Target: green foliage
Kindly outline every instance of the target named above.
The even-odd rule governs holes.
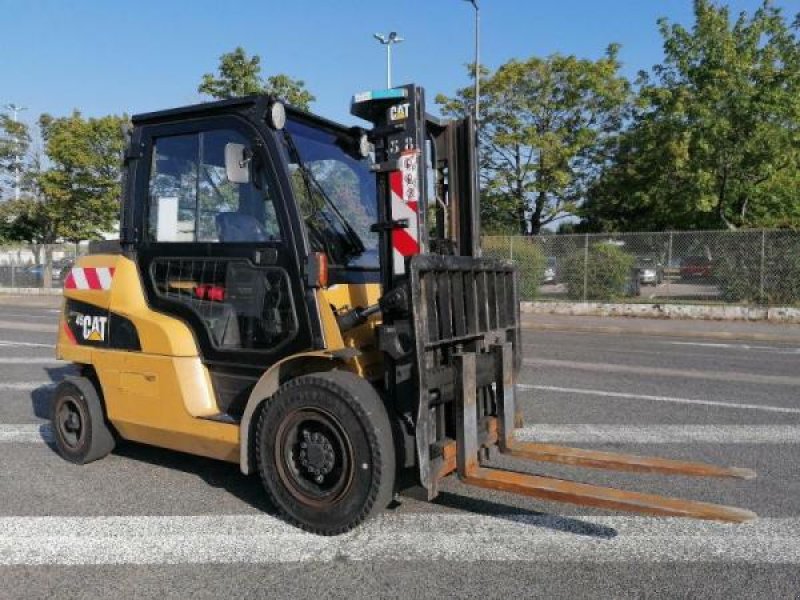
[[[38,160],[32,160],[26,176],[31,182],[31,190],[18,201],[10,201],[3,204],[0,216],[2,234],[7,240],[24,241],[34,244],[51,244],[63,239],[73,241],[97,238],[103,233],[111,231],[118,217],[119,207],[122,155],[124,142],[120,125],[128,118],[113,116],[85,119],[76,111],[70,117],[54,118],[45,114],[40,117],[39,123],[49,168],[43,169]]]
[[[25,171],[31,138],[28,126],[20,121],[15,122],[10,115],[0,113],[0,199],[13,188],[15,167],[19,169],[21,173]]]
[[[717,5],[710,0],[694,0],[695,23],[691,30],[662,19],[659,24],[664,41],[665,62],[654,67],[651,75],[641,74],[636,116],[615,150],[613,164],[592,189],[583,213],[593,230],[705,229],[772,226],[800,227],[800,196],[798,192],[800,158],[800,44],[795,33],[798,25],[790,26],[777,8],[766,0],[752,16],[742,13],[733,21],[727,7]]]
[[[740,240],[731,240],[721,239],[714,248],[713,272],[715,281],[720,289],[722,299],[728,302],[739,302],[749,304],[761,304],[787,306],[800,304],[800,239],[795,233],[786,231],[773,231],[764,233],[764,256],[762,265],[761,246],[761,232],[754,232],[747,235],[752,238],[749,244]]]
[[[597,243],[590,246],[587,258],[585,250],[578,250],[567,256],[563,263],[559,276],[566,283],[568,296],[572,299],[579,300],[584,299],[584,276],[586,280],[586,299],[596,301],[609,301],[617,299],[625,295],[627,285],[631,275],[631,270],[634,265],[635,259],[616,245],[607,243]]]
[[[539,289],[543,279],[546,263],[546,258],[541,247],[537,242],[537,238],[514,236],[516,237],[501,236],[495,237],[485,235],[482,239],[482,249],[484,256],[503,259],[513,258],[519,270],[519,292],[520,300],[535,300],[539,294]]]
[[[308,110],[312,102],[316,99],[305,87],[304,81],[294,79],[284,74],[271,75],[264,81],[261,75],[261,58],[257,55],[249,57],[243,48],[237,47],[234,51],[223,54],[220,58],[217,74],[208,73],[203,75],[198,91],[218,99],[223,99],[261,93],[270,94],[298,108]]]
[[[480,129],[481,157],[481,184],[490,207],[484,208],[483,215],[487,230],[506,228],[514,222],[516,232],[538,234],[543,226],[575,212],[582,201],[586,189],[604,163],[605,152],[621,128],[630,93],[629,82],[619,74],[618,47],[611,44],[605,57],[595,61],[557,54],[546,58],[533,57],[522,61],[513,59],[494,72],[482,71]],[[441,94],[435,99],[446,116],[462,116],[474,110],[474,89],[469,87],[457,91],[452,99]]]
[[[121,193],[121,170],[124,145],[122,126],[128,117],[110,116],[86,119],[76,110],[70,117],[54,118],[44,114],[40,119],[40,126],[48,158],[51,166],[39,175],[38,184],[43,200],[41,210],[45,212],[52,238],[61,238],[73,241],[99,238],[103,232],[110,231],[118,218]]]

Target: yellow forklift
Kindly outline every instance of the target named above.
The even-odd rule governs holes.
[[[415,484],[433,500],[443,477],[455,472],[465,484],[581,505],[651,514],[741,522],[756,515],[741,509],[607,488],[490,467],[492,451],[524,459],[603,469],[744,478],[754,475],[748,470],[516,441],[513,431],[521,423],[514,387],[521,351],[517,273],[512,262],[481,257],[475,134],[471,118],[442,122],[426,114],[423,89],[410,85],[355,95],[351,111],[370,126],[347,127],[295,109],[262,94],[135,116],[128,132],[120,242],[98,244],[66,276],[56,355],[77,365],[78,373],[58,384],[51,407],[55,442],[63,458],[81,465],[104,457],[123,439],[236,463],[244,474],[259,473],[268,496],[287,520],[317,534],[333,535],[348,531],[384,509],[397,491]]]

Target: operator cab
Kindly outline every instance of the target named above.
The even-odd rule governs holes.
[[[308,113],[283,106],[267,96],[252,96],[135,116],[127,157],[127,203],[123,212],[122,245],[137,260],[149,306],[184,320],[194,329],[201,355],[215,381],[220,409],[235,416],[263,368],[293,353],[327,347],[320,316],[318,285],[309,275],[321,255],[328,266],[328,283],[379,283],[378,237],[370,228],[378,219],[376,185],[369,158],[359,151],[360,133]]]

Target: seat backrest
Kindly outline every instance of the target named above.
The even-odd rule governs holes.
[[[224,212],[216,214],[215,221],[220,242],[258,242],[267,241],[268,237],[261,223],[255,217],[237,212]]]

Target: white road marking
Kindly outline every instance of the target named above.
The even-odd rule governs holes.
[[[570,394],[641,400],[682,404],[720,407],[738,409],[755,410],[769,412],[791,414],[800,414],[800,409],[796,408],[744,403],[735,403],[719,401],[683,398],[677,397],[647,395],[643,394],[605,391],[590,389],[524,384],[517,384],[517,388],[521,390],[538,390]]]
[[[696,342],[674,341],[660,341],[661,344],[677,345],[682,346],[694,346],[701,347],[725,349],[765,351],[769,353],[786,354],[800,354],[800,348],[794,348],[767,346],[763,346],[735,343],[718,343]]]
[[[765,384],[800,386],[800,377],[746,373],[731,371],[705,371],[689,369],[679,369],[633,365],[587,362],[552,359],[526,359],[522,361],[527,366],[574,369],[595,372],[637,374],[649,377],[669,377],[687,379],[698,379]]]
[[[4,357],[0,359],[0,364],[57,364],[62,365],[67,363],[65,361],[54,358],[37,357],[19,358],[12,358]]]
[[[55,344],[49,344],[26,342],[10,340],[0,340],[0,347],[34,347],[51,348],[55,348]]]
[[[625,425],[564,424],[559,425],[537,424],[514,431],[519,440],[561,443],[620,443],[643,444],[694,443],[733,444],[800,444],[800,425],[653,425],[649,426]]]
[[[0,443],[34,443],[51,442],[53,439],[52,427],[48,422],[43,424],[0,424]]]
[[[0,382],[0,390],[29,391],[46,388],[53,388],[56,384],[51,381],[44,381],[40,382]]]
[[[238,516],[0,517],[0,565],[255,563],[288,563],[389,560],[393,561],[442,560],[463,562],[482,561],[569,562],[615,563],[687,562],[800,564],[800,519],[764,519],[741,525],[639,517],[589,517],[573,518],[525,515],[504,515],[386,514],[348,534],[332,538],[310,535],[267,515]]]
[[[553,443],[620,443],[643,444],[693,443],[734,444],[800,444],[800,425],[678,425],[630,426],[583,424],[537,424],[516,430],[515,435],[519,440]],[[49,423],[39,424],[0,424],[0,443],[39,443],[52,441],[53,433]]]
[[[25,319],[36,318],[37,315],[30,313],[19,313],[7,312],[0,310],[0,317],[6,318],[7,317],[21,318]],[[43,319],[52,319],[53,317],[49,315],[46,316],[42,315]],[[60,313],[61,311],[56,310],[55,312]]]

